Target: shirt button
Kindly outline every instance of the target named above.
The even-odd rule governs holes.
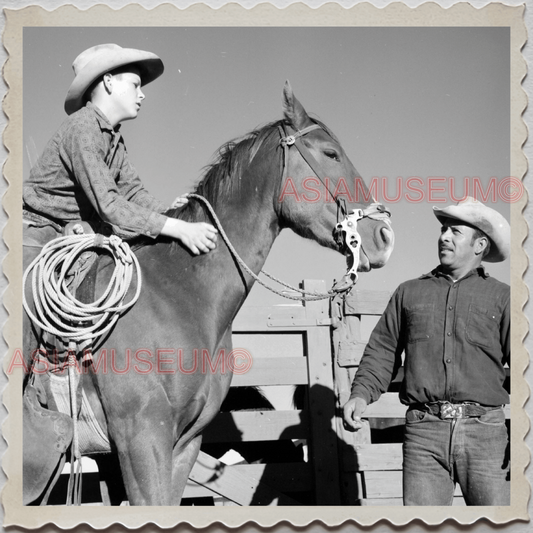
[[[446,363],[450,364],[448,363],[451,363],[451,359],[447,359],[446,362]]]
[[[451,332],[449,332],[448,331],[447,336],[451,336]]]
[[[453,306],[449,306],[448,310],[449,308],[449,310],[453,310]]]

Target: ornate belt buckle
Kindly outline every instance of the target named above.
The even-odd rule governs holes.
[[[442,404],[441,407],[440,414],[442,419],[450,419],[463,418],[463,405],[447,404]]]

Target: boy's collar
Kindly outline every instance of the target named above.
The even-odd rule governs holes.
[[[102,129],[106,129],[110,131],[119,132],[121,125],[120,123],[115,127],[112,126],[109,120],[105,114],[101,111],[99,107],[94,104],[90,101],[87,101],[86,107],[94,111],[97,116],[98,121]]]

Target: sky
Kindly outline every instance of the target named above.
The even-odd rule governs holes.
[[[284,81],[288,79],[306,110],[322,120],[334,132],[367,185],[374,180],[378,187],[377,199],[390,207],[396,239],[395,249],[386,267],[359,275],[358,289],[393,291],[399,283],[429,271],[437,265],[437,239],[441,228],[432,212],[432,205],[441,207],[464,195],[466,182],[471,188],[476,180],[485,193],[492,178],[501,181],[510,173],[510,135],[509,32],[507,28],[106,28],[24,28],[23,83],[23,142],[27,154],[24,164],[24,179],[29,175],[30,164],[65,118],[64,97],[73,79],[72,63],[78,53],[93,45],[109,42],[157,53],[166,65],[164,75],[144,89],[146,97],[137,120],[123,123],[122,130],[131,159],[150,193],[167,203],[179,194],[191,191],[220,145],[259,126],[282,117],[281,98]],[[345,272],[345,258],[284,230],[275,244],[263,269],[295,286],[303,279],[323,279],[328,287]],[[256,285],[245,305],[292,304]],[[486,266],[490,274],[509,283],[510,260]],[[487,202],[509,219],[509,204],[497,198],[497,203]],[[406,190],[407,184],[421,192]]]

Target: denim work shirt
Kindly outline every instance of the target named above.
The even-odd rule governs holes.
[[[455,282],[438,268],[420,278],[402,283],[391,298],[385,311],[371,335],[352,386],[352,397],[362,397],[369,403],[376,401],[387,388],[402,363],[401,356],[405,350],[404,377],[400,392],[400,401],[406,405],[447,400],[452,403],[475,402],[485,406],[495,406],[509,403],[509,394],[503,387],[506,376],[504,365],[510,358],[510,286],[491,278],[481,266]]]
[[[90,222],[104,233],[113,233],[125,239],[130,239],[140,235],[156,238],[160,233],[167,218],[161,214],[167,207],[147,192],[129,159],[119,127],[113,128],[105,115],[90,101],[86,106],[70,116],[63,124],[48,143],[43,153],[31,171],[29,179],[23,189],[24,209],[51,219],[63,225],[69,222],[83,220]],[[107,232],[98,227],[103,222],[108,228]]]

